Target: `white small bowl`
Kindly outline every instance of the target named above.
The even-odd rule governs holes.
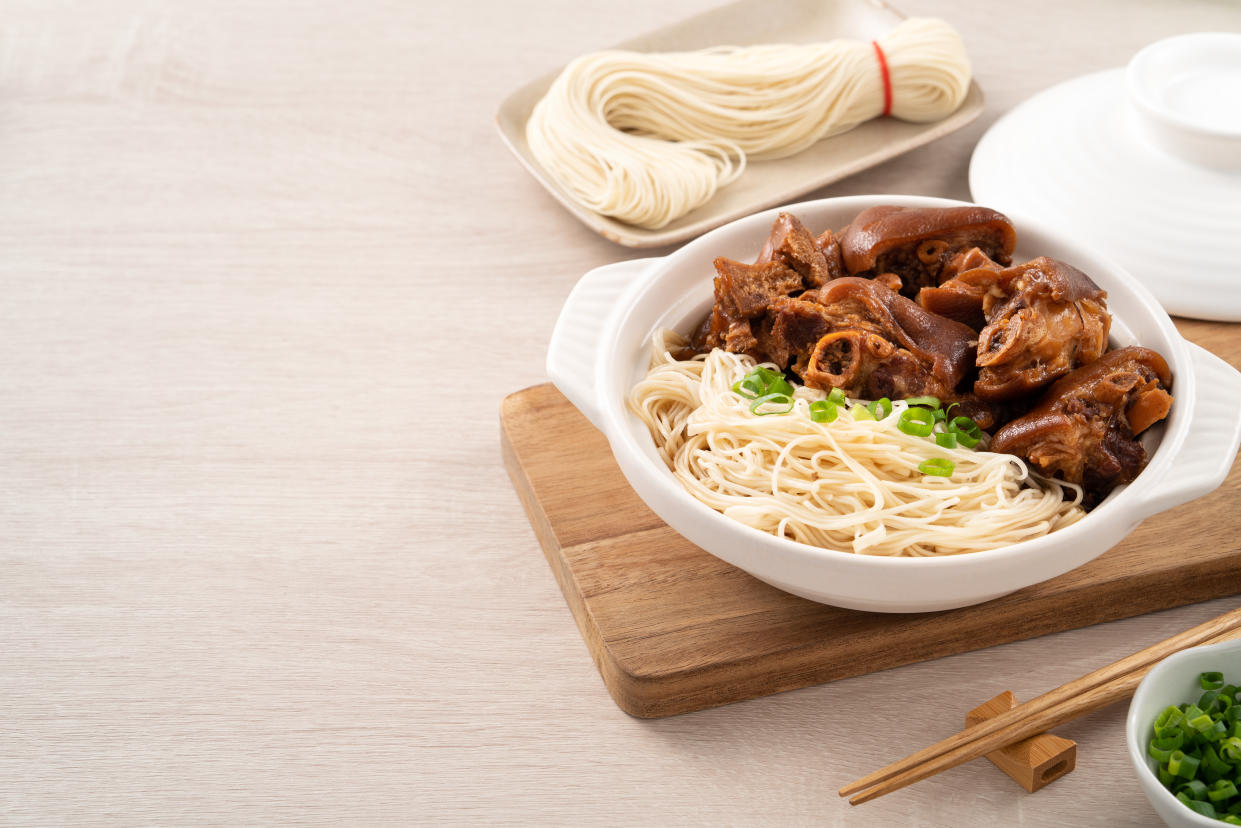
[[[1131,701],[1126,721],[1126,738],[1129,756],[1142,790],[1162,820],[1171,828],[1218,827],[1224,823],[1196,813],[1181,803],[1157,778],[1155,761],[1148,756],[1147,747],[1155,718],[1165,707],[1196,701],[1204,691],[1200,688],[1199,677],[1202,672],[1218,671],[1223,673],[1226,681],[1235,683],[1241,679],[1241,639],[1222,643],[1191,648],[1169,656],[1153,668],[1139,685]]]
[[[1241,170],[1241,33],[1205,32],[1171,37],[1149,45],[1136,54],[1127,66],[1126,79],[1129,95],[1140,127],[1150,140],[1164,150],[1188,162],[1222,170]]]
[[[632,386],[646,373],[652,332],[666,326],[687,334],[711,309],[714,258],[754,259],[781,208],[799,216],[810,229],[841,228],[866,208],[884,204],[924,207],[960,206],[962,202],[916,196],[876,195],[817,200],[757,213],[716,229],[665,257],[624,261],[588,272],[573,289],[554,328],[546,365],[552,382],[608,439],[618,466],[638,496],[670,527],[711,554],[784,591],[822,603],[852,609],[881,612],[926,612],[980,603],[1054,577],[1086,563],[1115,545],[1145,518],[1210,492],[1224,481],[1241,441],[1241,374],[1219,358],[1183,339],[1151,293],[1113,262],[1078,242],[1009,213],[1019,234],[1015,262],[1043,255],[1059,258],[1086,272],[1106,292],[1113,317],[1112,336],[1117,345],[1141,344],[1160,353],[1172,368],[1174,404],[1168,420],[1150,429],[1145,438],[1151,461],[1134,482],[1116,489],[1084,519],[1051,534],[1006,547],[960,555],[918,558],[875,556],[821,548],[780,538],[732,520],[692,497],[660,459],[645,426],[625,403]]]

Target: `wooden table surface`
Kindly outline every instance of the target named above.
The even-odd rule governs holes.
[[[563,825],[1156,825],[1123,755],[1123,704],[1059,729],[1080,744],[1077,771],[1031,796],[986,763],[972,764],[854,810],[833,795],[844,781],[956,728],[965,711],[1006,687],[1026,698],[1233,606],[1231,598],[989,649],[665,720],[639,721],[619,711],[607,694],[500,462],[498,408],[507,393],[544,381],[545,344],[565,294],[586,269],[638,254],[595,237],[545,194],[501,144],[492,121],[499,102],[517,85],[578,55],[712,7],[714,0],[455,4],[106,0],[85,4],[18,0],[6,6],[0,44],[0,823],[17,825],[510,824]],[[1137,48],[1168,33],[1241,28],[1241,7],[1224,1],[971,4],[965,0],[900,0],[903,12],[944,16],[962,31],[987,98],[986,114],[966,130],[813,195],[903,192],[966,198],[971,147],[1000,114],[1038,90],[1082,73],[1123,64]]]

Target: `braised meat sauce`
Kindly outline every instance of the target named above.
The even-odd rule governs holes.
[[[775,364],[808,386],[866,399],[936,396],[995,433],[990,449],[1019,455],[1037,471],[1084,487],[1088,506],[1098,502],[1115,486],[1132,480],[1147,462],[1137,435],[1169,413],[1172,378],[1163,359],[1150,349],[1131,347],[1108,351],[1110,322],[1105,293],[1084,273],[1063,261],[1042,257],[1012,266],[1017,234],[1006,216],[983,207],[920,208],[876,207],[862,212],[842,231],[823,230],[816,236],[794,215],[781,212],[753,264],[716,258],[713,309],[691,338],[691,349],[701,353],[717,347]]]

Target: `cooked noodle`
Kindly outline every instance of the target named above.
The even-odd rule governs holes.
[[[846,413],[830,423],[816,423],[809,416],[809,403],[827,396],[814,388],[796,387],[793,411],[783,415],[756,416],[749,411],[750,402],[730,389],[757,364],[752,358],[718,349],[690,360],[677,360],[670,354],[687,344],[680,336],[666,330],[655,336],[650,370],[631,392],[628,405],[645,422],[665,463],[693,496],[733,519],[766,532],[817,546],[872,555],[921,556],[954,554],[994,548],[1041,536],[1084,517],[1079,486],[1031,476],[1023,460],[1012,455],[962,448],[944,449],[928,438],[905,434],[895,426],[902,403],[883,421],[856,421]],[[916,467],[925,460],[940,457],[956,464],[950,478],[923,475]]]
[[[768,159],[794,154],[823,139],[883,114],[884,79],[874,46],[870,42],[839,39],[823,43],[762,45],[673,53],[600,52],[584,56],[569,64],[534,108],[525,132],[533,156],[576,201],[591,210],[646,228],[660,228],[711,198],[717,189],[735,180],[745,168],[747,158]],[[891,87],[891,115],[906,121],[923,122],[943,119],[963,102],[970,80],[970,66],[959,34],[943,21],[926,18],[905,19],[878,42],[885,56]]]

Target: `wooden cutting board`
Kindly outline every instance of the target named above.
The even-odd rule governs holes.
[[[1241,464],[1218,491],[1145,523],[1119,545],[1080,569],[984,604],[945,612],[902,615],[868,613],[825,606],[784,593],[709,555],[670,529],[632,492],[612,458],[606,439],[549,383],[518,391],[505,399],[501,409],[503,454],[510,476],[608,690],[622,709],[637,717],[663,717],[1018,640],[1229,595],[1241,591]],[[1185,334],[1237,365],[1241,354],[1239,326],[1181,322]]]

